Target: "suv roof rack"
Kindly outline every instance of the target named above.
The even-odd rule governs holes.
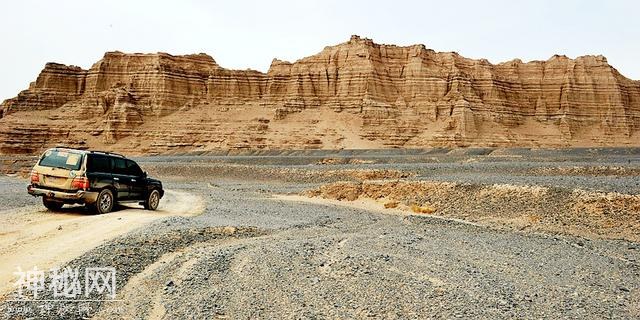
[[[94,153],[107,155],[118,156],[123,158],[127,158],[123,155],[118,153],[105,151],[95,150],[82,149],[77,147],[73,147],[61,145],[56,146],[52,148],[59,149],[69,149],[83,151],[89,153]]]
[[[91,150],[90,153],[102,154],[107,155],[118,156],[123,158],[127,158],[124,155],[112,152],[102,151],[95,150]]]
[[[57,145],[51,148],[58,149],[70,149],[74,150],[87,151],[87,148],[85,147],[76,147],[61,145]]]

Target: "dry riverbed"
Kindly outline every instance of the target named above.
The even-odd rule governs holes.
[[[38,202],[25,194],[25,182],[18,177],[0,177],[0,253],[2,257],[0,271],[6,294],[0,308],[4,318],[142,318],[151,319],[174,318],[542,318],[626,319],[640,317],[640,253],[637,198],[640,188],[636,172],[640,166],[635,151],[506,151],[494,152],[469,150],[468,154],[397,151],[333,153],[310,153],[226,156],[164,156],[139,158],[141,165],[163,181],[169,191],[160,211],[152,213],[132,207],[102,216],[91,215],[76,207],[56,213],[45,212]],[[57,266],[74,268],[113,267],[117,272],[115,300],[103,293],[59,301],[44,290],[38,300],[54,300],[46,310],[41,302],[16,299],[16,293],[6,286],[17,266],[47,268]]]

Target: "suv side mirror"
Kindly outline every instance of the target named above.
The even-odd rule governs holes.
[[[148,176],[148,172],[147,171],[143,171],[142,177],[143,176],[145,178]]]

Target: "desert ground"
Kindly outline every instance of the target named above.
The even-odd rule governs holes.
[[[34,158],[13,156],[1,156],[3,174],[0,181],[0,312],[3,318],[187,319],[322,318],[448,318],[627,319],[640,317],[640,149],[629,148],[544,150],[473,148],[465,149],[251,152],[193,154],[134,158],[151,176],[161,179],[167,192],[157,212],[144,211],[139,205],[125,205],[106,215],[93,215],[82,207],[66,207],[58,212],[47,212],[38,199],[27,196],[25,175]],[[48,302],[18,300],[12,273],[18,268],[33,268],[110,266],[117,270],[116,299],[103,295]],[[48,292],[43,292],[39,300],[53,300]]]

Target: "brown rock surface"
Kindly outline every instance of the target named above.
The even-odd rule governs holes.
[[[419,45],[405,47],[375,44],[371,40],[353,36],[348,42],[326,48],[318,54],[291,63],[274,59],[268,72],[229,70],[221,67],[208,55],[130,54],[110,52],[88,70],[49,62],[34,83],[16,97],[4,101],[0,107],[0,153],[33,153],[52,145],[61,144],[139,153],[158,153],[248,148],[261,149],[360,148],[455,146],[518,146],[541,147],[590,146],[640,146],[640,82],[626,79],[601,56],[585,56],[572,59],[557,55],[546,61],[523,62],[516,60],[494,65],[485,60],[467,59],[455,53],[439,53]]]

